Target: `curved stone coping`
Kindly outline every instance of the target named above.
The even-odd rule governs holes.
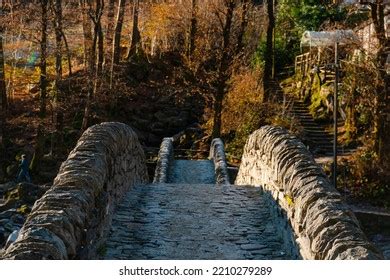
[[[168,173],[170,164],[173,159],[173,138],[164,138],[160,146],[157,163],[155,171],[155,174],[153,182],[156,183],[167,183],[168,177]]]
[[[137,136],[133,130],[125,124],[117,123],[103,123],[89,128],[81,137],[66,161],[62,163],[60,170],[52,186],[41,199],[37,200],[23,227],[16,241],[4,252],[3,259],[54,259],[93,258],[97,251],[101,246],[108,231],[114,207],[132,185],[147,183],[148,179],[145,157]]]
[[[209,158],[214,161],[215,170],[216,184],[230,185],[230,182],[226,160],[224,146],[223,141],[219,138],[217,138],[212,141],[210,149],[210,153]]]
[[[306,259],[379,259],[384,258],[379,252],[367,239],[361,229],[356,217],[343,201],[340,195],[314,160],[310,153],[299,139],[291,135],[284,129],[277,127],[265,126],[252,134],[246,144],[238,176],[235,184],[241,184],[260,185],[271,194],[285,212],[296,235],[302,257]]]

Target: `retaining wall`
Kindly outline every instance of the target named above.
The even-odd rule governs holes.
[[[322,170],[315,162],[311,154],[299,139],[291,135],[284,129],[276,127],[265,126],[251,135],[245,146],[242,161],[236,181],[237,185],[260,185],[271,194],[290,222],[296,236],[296,240],[299,245],[301,256],[305,259],[381,259],[382,255],[367,239],[361,229],[358,221],[350,209],[343,201],[340,195],[330,182]]]
[[[145,157],[137,136],[133,130],[125,124],[117,123],[103,123],[89,128],[78,141],[77,145],[62,165],[52,186],[41,199],[37,200],[23,227],[16,241],[7,249],[2,257],[6,259],[71,259],[76,258],[89,259],[95,257],[102,245],[109,228],[113,211],[116,204],[127,190],[134,185],[146,183],[148,179]]]

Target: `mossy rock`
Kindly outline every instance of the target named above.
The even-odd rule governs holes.
[[[37,199],[43,195],[44,191],[43,189],[36,185],[28,183],[19,183],[16,187],[7,191],[5,195],[5,199],[8,201],[13,200],[19,201],[23,201],[23,203],[30,203],[28,204],[34,203]]]
[[[328,99],[332,92],[332,88],[327,84],[321,85],[319,78],[315,75],[312,86],[311,91],[311,99],[310,97],[311,105],[309,106],[309,110],[314,119],[318,121],[323,121],[330,120],[331,116],[328,105],[329,101]]]

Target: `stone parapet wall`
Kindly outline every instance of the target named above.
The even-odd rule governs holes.
[[[217,138],[212,141],[210,149],[210,153],[209,158],[214,161],[215,170],[216,184],[229,185],[230,183],[227,164],[225,154],[224,145],[221,139]]]
[[[153,183],[167,183],[168,177],[168,173],[170,164],[173,159],[174,155],[173,154],[174,150],[173,145],[173,138],[164,138],[160,146],[160,148],[157,161]]]
[[[103,123],[89,128],[78,141],[77,145],[62,165],[52,186],[41,199],[37,200],[16,241],[4,252],[2,259],[53,259],[94,258],[101,247],[108,231],[115,205],[132,186],[146,183],[148,179],[145,157],[137,136],[133,130],[125,124],[117,123]]]
[[[361,229],[356,217],[343,201],[340,195],[314,160],[310,153],[299,139],[291,135],[284,129],[276,127],[265,126],[252,134],[246,144],[239,172],[235,184],[242,185],[261,185],[265,191],[270,193],[288,218],[296,236],[296,241],[300,248],[300,254],[305,259],[381,259],[382,255],[367,239]]]

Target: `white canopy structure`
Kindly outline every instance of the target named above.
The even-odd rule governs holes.
[[[337,30],[335,31],[323,31],[319,32],[311,31],[305,31],[302,36],[301,43],[301,47],[326,47],[333,46],[337,43],[341,44],[346,45],[358,42],[358,38],[355,33],[351,30]]]

